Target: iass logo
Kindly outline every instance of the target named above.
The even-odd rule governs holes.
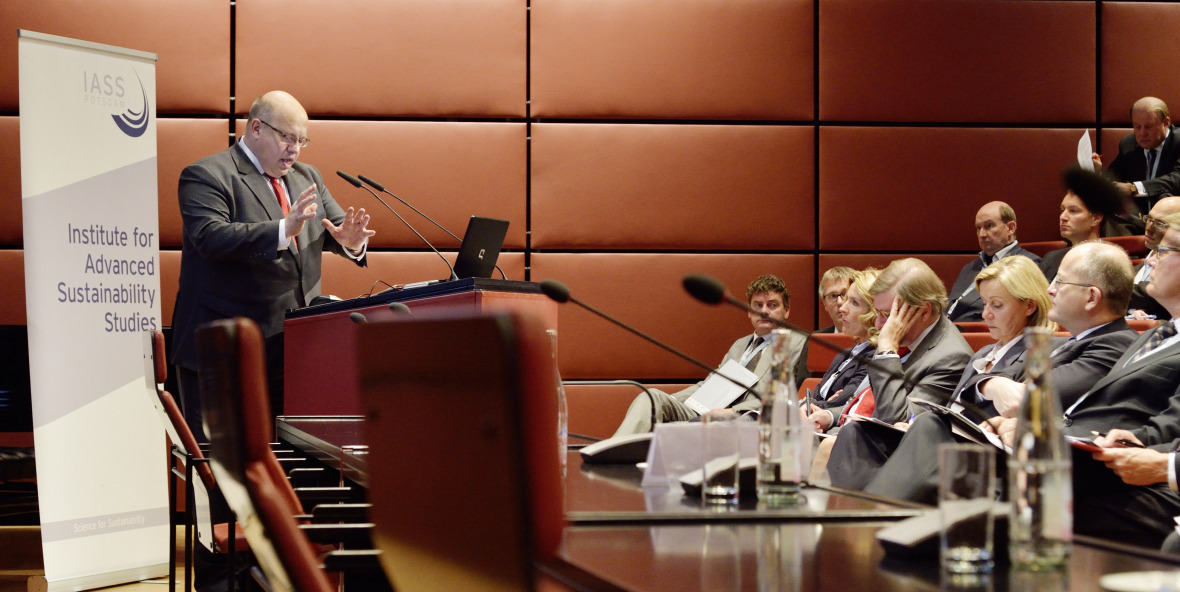
[[[84,84],[83,89],[83,98],[86,103],[102,107],[109,107],[112,112],[110,116],[118,128],[129,137],[138,138],[147,131],[150,110],[146,90],[136,72],[134,82],[139,88],[138,94],[128,88],[129,80],[120,75],[90,71],[83,71]]]

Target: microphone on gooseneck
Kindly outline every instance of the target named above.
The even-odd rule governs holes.
[[[342,171],[338,170],[336,174],[355,187],[364,189],[370,193],[392,213],[436,254],[444,261],[450,271],[449,279],[458,279],[450,262],[421,234],[376,193],[367,187],[357,178]]]
[[[351,321],[357,324],[365,324],[368,322],[367,317],[363,314],[359,312],[352,312],[348,315]]]
[[[572,302],[598,316],[691,363],[707,372],[716,374],[745,390],[752,388],[720,372],[714,367],[704,363],[673,347],[650,336],[627,324],[573,297],[568,287],[556,280],[547,279],[540,282],[541,291],[547,296],[558,303]]]
[[[407,317],[413,317],[413,314],[409,306],[401,302],[395,302],[397,301],[389,303],[388,307],[395,316]]]
[[[461,244],[462,240],[457,236],[439,223],[397,195],[389,191],[381,184],[363,175],[358,175],[359,180],[370,186],[377,191],[391,196],[436,226]],[[507,277],[498,264],[494,267],[501,273],[503,280]]]

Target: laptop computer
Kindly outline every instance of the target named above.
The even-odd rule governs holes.
[[[508,229],[510,221],[476,216],[471,216],[454,265],[454,271],[458,279],[471,278],[490,278],[494,269]]]

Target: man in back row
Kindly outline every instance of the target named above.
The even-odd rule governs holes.
[[[766,338],[777,326],[774,320],[784,321],[789,317],[790,297],[783,280],[771,274],[756,279],[747,287],[747,300],[751,307],[768,315],[769,320],[755,313],[748,314],[755,332],[737,339],[727,352],[719,367],[733,359],[760,378],[770,370],[771,362]],[[672,395],[656,389],[649,390],[656,403],[656,419],[657,423],[692,420],[702,415],[685,402],[704,384],[703,380]],[[652,405],[647,394],[640,394],[631,404],[614,437],[651,432]],[[791,330],[790,358],[797,382],[801,381],[806,368],[806,354],[807,336]],[[761,399],[748,389],[730,408],[740,413],[761,410]]]
[[[1023,255],[1039,263],[1039,256],[1020,247],[1016,237],[1017,225],[1015,211],[1007,204],[998,200],[983,205],[976,214],[975,227],[977,238],[981,251],[978,258],[964,266],[949,292],[950,303],[947,309],[947,316],[953,321],[982,321],[983,302],[975,288],[975,276],[994,261],[1011,255]]]
[[[1167,105],[1160,99],[1153,97],[1143,97],[1134,103],[1131,109],[1131,118],[1134,132],[1120,139],[1118,154],[1106,170],[1119,181],[1116,185],[1124,197],[1134,202],[1140,212],[1148,212],[1160,198],[1180,192],[1180,141],[1171,122]],[[1103,168],[1100,154],[1093,154],[1093,160],[1097,171]]]

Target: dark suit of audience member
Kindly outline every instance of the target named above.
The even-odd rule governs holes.
[[[1056,276],[1062,260],[1071,247],[1065,247],[1065,248],[1054,250],[1047,253],[1040,261],[1039,266],[1047,281],[1052,282]]]
[[[990,257],[981,252],[978,257],[964,267],[956,279],[948,294],[951,302],[948,306],[948,317],[953,321],[982,321],[983,302],[974,286],[975,276],[986,267],[999,258],[1007,256],[1022,255],[1027,257],[1040,264],[1042,260],[1040,256],[1019,246],[1019,242],[1014,242],[1009,246],[997,253],[995,257]]]
[[[854,489],[863,489],[879,472],[907,434],[903,432],[867,422],[851,422],[841,429],[828,462],[831,483],[836,486]],[[974,363],[987,357],[997,345],[992,344],[983,348],[973,356],[962,371],[958,382],[949,396],[940,400],[922,397],[948,407],[952,401],[965,401],[975,407],[975,385],[982,379],[996,373],[1023,366],[1025,349],[1023,339],[1012,344],[995,363],[990,373],[980,373],[975,370]],[[919,407],[912,422],[932,414]]]
[[[868,361],[873,357],[874,349],[869,343],[861,343],[837,355],[817,386],[811,393],[811,401],[814,406],[821,409],[840,409],[847,403],[857,385],[861,384],[866,375]]]
[[[1180,395],[1176,392],[1180,379],[1180,342],[1172,342],[1151,355],[1133,362],[1137,351],[1161,328],[1157,327],[1144,333],[1131,345],[1105,378],[1100,381],[1065,413],[1066,434],[1092,439],[1092,431],[1106,432],[1114,428],[1129,430],[1151,447],[1160,450],[1170,449],[1180,442],[1161,439],[1177,433],[1175,426],[1180,426]],[[1180,514],[1180,498],[1164,483],[1151,486],[1130,486],[1101,463],[1094,461],[1089,453],[1073,450],[1073,473],[1075,509],[1075,532],[1158,548],[1164,538],[1174,527],[1171,517]]]
[[[936,503],[938,487],[937,464],[937,445],[962,440],[951,432],[950,422],[943,416],[928,412],[916,418],[893,454],[865,487],[865,492],[923,503]],[[1058,338],[1054,340],[1054,349],[1051,356],[1053,385],[1065,408],[1071,405],[1093,385],[1104,376],[1138,336],[1123,319],[1117,319],[1086,334],[1082,339]],[[1022,361],[1003,368],[993,368],[992,372],[982,378],[1002,376],[1021,382],[1025,377],[1025,367]],[[1004,467],[1004,458],[1001,452],[997,467]]]
[[[912,396],[941,403],[949,399],[954,392],[956,385],[973,353],[960,331],[946,317],[937,319],[930,331],[904,361],[897,357],[878,357],[866,372],[875,397],[875,410],[872,417],[888,422],[904,421],[921,410],[917,405],[909,402],[906,398]]]
[[[1148,175],[1148,158],[1144,149],[1138,144],[1134,133],[1124,136],[1120,141],[1118,154],[1106,170],[1119,180],[1128,183],[1141,182],[1146,194],[1134,196],[1135,202],[1141,212],[1148,212],[1156,201],[1163,197],[1180,193],[1180,171],[1177,166],[1180,162],[1180,138],[1174,125],[1169,125],[1167,136],[1156,150],[1155,163],[1152,177]]]

